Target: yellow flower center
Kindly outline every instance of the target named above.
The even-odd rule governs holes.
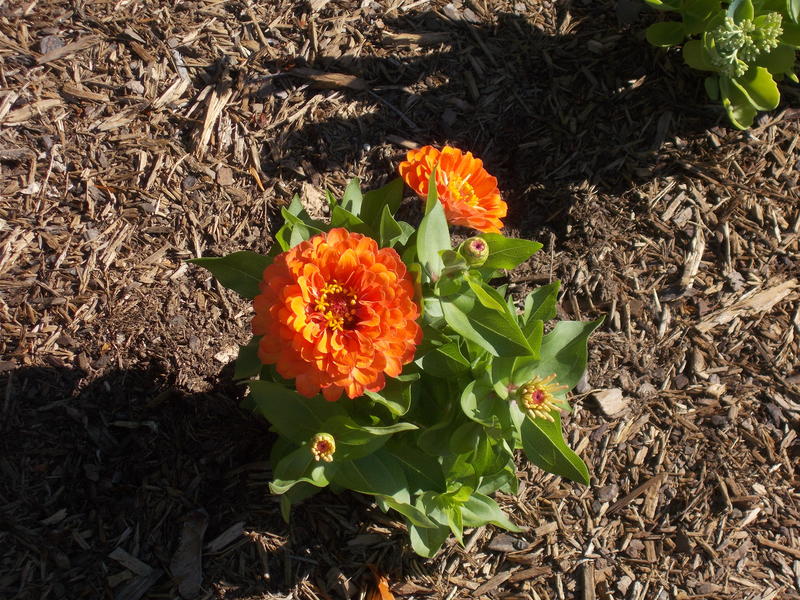
[[[463,178],[456,174],[441,171],[443,182],[452,198],[459,203],[465,203],[471,206],[476,206],[479,200],[475,192],[473,187],[469,182],[470,174]]]
[[[550,376],[543,378],[536,376],[520,388],[519,403],[520,409],[527,412],[532,418],[539,418],[550,421],[554,421],[553,412],[558,410],[557,400],[554,396],[554,392],[565,390],[569,386],[561,385],[553,381],[557,374],[551,374]]]
[[[327,322],[328,328],[334,331],[352,327],[355,322],[358,303],[355,295],[334,280],[321,289],[314,308],[320,312]]]

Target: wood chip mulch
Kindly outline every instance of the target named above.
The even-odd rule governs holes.
[[[642,30],[658,17],[634,1],[434,0],[178,0],[0,0],[0,599],[92,598],[370,598],[376,582],[407,598],[800,599],[800,241],[798,85],[782,83],[783,104],[745,133],[730,129],[720,109],[705,98],[701,76],[684,67],[679,53],[656,50],[645,43]],[[591,342],[589,371],[574,397],[576,411],[566,420],[569,441],[592,467],[592,486],[584,489],[520,463],[521,493],[500,501],[526,533],[510,535],[487,526],[467,533],[464,548],[451,541],[434,560],[420,560],[407,547],[402,524],[359,495],[323,493],[297,509],[287,526],[268,492],[270,436],[266,424],[237,408],[243,391],[231,382],[231,360],[247,335],[249,307],[184,260],[242,249],[267,251],[282,207],[297,192],[317,212],[325,187],[339,193],[352,175],[373,187],[390,177],[407,148],[426,143],[453,143],[482,157],[509,201],[508,233],[542,241],[546,248],[509,278],[516,294],[556,278],[563,282],[562,318],[607,318]]]

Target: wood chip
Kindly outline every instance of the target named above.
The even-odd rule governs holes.
[[[299,77],[308,81],[315,87],[322,89],[350,89],[360,91],[365,91],[369,89],[367,82],[357,76],[341,73],[319,71],[314,69],[297,67],[291,70],[289,74]]]
[[[90,47],[100,42],[100,37],[91,35],[82,37],[75,41],[60,47],[53,49],[37,59],[37,64],[41,65],[70,56],[75,53]]]
[[[725,324],[738,317],[749,316],[767,312],[789,295],[798,285],[798,280],[791,279],[759,292],[749,293],[733,304],[723,309],[716,311],[694,327],[699,331],[705,333],[720,325]]]

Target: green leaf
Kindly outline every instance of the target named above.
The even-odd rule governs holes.
[[[258,347],[261,336],[254,336],[247,345],[241,346],[235,364],[233,379],[236,380],[247,379],[258,375],[263,365],[258,356]]]
[[[720,94],[719,79],[717,75],[712,75],[704,78],[704,86],[708,95],[711,99],[716,101],[720,99]]]
[[[476,297],[483,306],[489,309],[497,311],[504,314],[508,312],[508,306],[504,298],[493,289],[480,281],[475,281],[474,273],[469,273],[466,279],[469,286],[472,290]]]
[[[660,11],[676,11],[680,10],[681,0],[643,0],[653,8]]]
[[[773,75],[780,75],[793,72],[795,63],[796,53],[794,48],[785,44],[780,44],[768,53],[759,55],[757,64],[765,68]]]
[[[362,206],[362,200],[363,198],[360,187],[360,180],[357,178],[353,178],[348,183],[345,189],[341,204],[342,208],[357,216],[360,214]]]
[[[428,274],[430,280],[435,281],[439,278],[444,264],[439,253],[443,250],[451,249],[450,236],[442,204],[438,201],[435,180],[435,168],[431,174],[431,179],[425,215],[420,223],[417,238],[417,252],[419,260]]]
[[[782,24],[783,32],[779,39],[784,43],[794,47],[800,47],[800,24],[784,20]],[[800,0],[794,0],[799,2]]]
[[[752,0],[732,0],[727,10],[727,16],[731,17],[737,24],[742,22],[744,20],[752,20],[754,17],[754,8]]]
[[[741,77],[733,79],[733,84],[739,87],[749,100],[751,105],[758,110],[772,110],[778,106],[780,99],[780,94],[777,85],[769,71],[763,67],[752,67]]]
[[[448,526],[444,525],[440,525],[435,528],[423,528],[409,523],[409,534],[412,547],[415,553],[426,558],[433,558],[450,535],[450,530]]]
[[[441,299],[442,310],[447,324],[457,333],[470,340],[495,356],[508,356],[531,355],[535,352],[530,346],[515,317],[506,312],[501,312],[487,308],[478,302],[473,295],[463,294],[459,296]]]
[[[471,496],[462,506],[462,512],[464,525],[470,527],[476,527],[488,524],[492,524],[513,532],[523,531],[512,522],[499,507],[496,502],[487,496],[474,492]]]
[[[322,427],[324,422],[333,417],[345,414],[341,404],[333,402],[327,402],[320,396],[307,398],[276,383],[261,380],[249,382],[249,386],[257,411],[269,421],[275,431],[298,444],[305,443],[316,434],[324,431]]]
[[[692,68],[704,71],[715,71],[716,69],[710,61],[710,59],[702,41],[698,40],[689,40],[684,44],[682,52],[685,63]]]
[[[400,502],[389,496],[379,496],[375,499],[384,503],[387,508],[394,509],[405,517],[407,521],[415,526],[425,528],[435,528],[439,526],[433,521],[422,511],[418,508],[408,503]]]
[[[680,44],[684,38],[684,28],[682,23],[677,21],[670,21],[655,23],[649,26],[645,32],[647,41],[651,44],[658,47],[668,47]]]
[[[556,317],[556,309],[558,293],[560,288],[560,281],[556,281],[535,289],[529,293],[525,300],[523,314],[526,324],[536,320],[547,321]]]
[[[502,419],[503,412],[507,412],[508,402],[504,402],[494,393],[493,389],[481,383],[471,381],[464,389],[460,398],[461,407],[465,415],[472,420],[487,427],[496,427]]]
[[[742,91],[740,87],[727,77],[719,76],[720,96],[724,107],[732,124],[739,129],[743,130],[750,127],[757,113],[746,94]]]
[[[362,220],[352,213],[339,206],[333,206],[331,213],[331,217],[330,228],[342,227],[352,232],[361,233],[368,236],[373,237],[374,233]]]
[[[308,483],[317,487],[324,487],[328,485],[328,472],[332,463],[319,462],[315,461],[308,446],[304,444],[279,461],[275,468],[273,475],[273,480],[270,484],[270,491],[274,494],[283,494],[297,484],[301,482]]]
[[[590,322],[562,321],[557,324],[552,331],[543,337],[540,353],[541,359],[527,379],[535,375],[545,377],[556,372],[556,380],[559,384],[567,385],[570,390],[576,385],[582,376],[585,369],[587,358],[587,341],[590,334],[602,323],[603,318]]]
[[[786,0],[786,12],[790,18],[794,23],[800,22],[800,0]]]
[[[259,283],[260,283],[265,269],[271,264],[272,258],[248,251],[240,251],[221,257],[208,257],[191,259],[186,262],[198,265],[210,271],[220,284],[247,299],[251,299],[260,293]]]
[[[500,234],[489,233],[485,233],[480,235],[487,243],[489,250],[489,254],[486,262],[482,265],[482,269],[513,269],[525,261],[542,248],[542,243],[527,240],[512,238],[508,238]]]
[[[463,355],[456,342],[450,342],[428,352],[415,362],[422,370],[431,375],[438,377],[447,378],[467,372],[470,367],[470,363]]]
[[[522,424],[520,432],[525,453],[530,460],[545,471],[556,474],[585,485],[589,485],[589,475],[587,467],[577,454],[569,448],[563,438],[560,415],[554,413],[555,421],[551,422],[543,419],[534,419],[526,418]]]
[[[441,467],[435,458],[425,453],[417,447],[415,437],[393,437],[387,442],[386,449],[398,462],[406,475],[409,493],[413,495],[427,491],[438,492],[444,492],[445,484]]]
[[[404,416],[409,409],[411,402],[411,384],[419,378],[419,374],[415,373],[410,374],[403,374],[396,378],[387,378],[385,387],[379,392],[365,392],[365,395],[375,402],[384,406],[395,416]]]
[[[394,215],[402,202],[403,186],[403,180],[398,177],[376,190],[372,190],[364,194],[361,209],[359,216],[366,223],[377,229],[380,223],[384,210],[388,209],[390,215]]]
[[[357,460],[340,462],[333,478],[335,483],[353,491],[361,493],[379,495],[392,497],[398,502],[410,503],[410,496],[408,490],[408,483],[403,470],[395,457],[393,457],[384,448]]]

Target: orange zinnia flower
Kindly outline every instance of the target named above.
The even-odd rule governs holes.
[[[414,286],[397,252],[390,248],[379,249],[374,239],[336,227],[326,234],[320,234],[277,256],[274,262],[265,269],[260,285],[261,293],[253,299],[255,315],[252,321],[253,334],[261,336],[258,354],[263,364],[274,364],[281,377],[296,380],[296,391],[309,398],[321,391],[327,400],[337,400],[344,390],[350,398],[355,398],[367,391],[377,392],[385,386],[385,375],[392,377],[400,375],[404,365],[413,359],[416,344],[421,340],[421,328],[416,322],[420,311],[414,300]]]
[[[465,154],[457,148],[446,146],[440,151],[431,146],[409,151],[406,160],[399,165],[399,173],[406,183],[423,198],[427,196],[431,171],[436,167],[436,178],[438,197],[443,206],[448,223],[470,227],[483,232],[498,233],[503,226],[501,219],[507,215],[507,204],[501,199],[497,184],[497,180],[484,169],[482,161],[476,158],[469,152]]]

